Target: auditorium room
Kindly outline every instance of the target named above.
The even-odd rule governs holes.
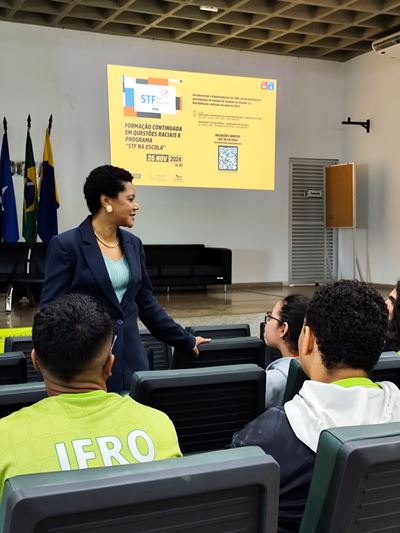
[[[183,533],[347,533],[400,530],[400,289],[397,200],[400,196],[400,152],[395,128],[400,114],[400,0],[384,0],[113,0],[0,0],[0,533],[144,532]]]

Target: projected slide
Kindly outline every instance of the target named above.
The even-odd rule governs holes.
[[[268,190],[274,189],[275,160],[275,124],[277,84],[275,79],[241,77],[108,65],[108,84],[111,160],[111,164],[128,169],[135,176],[135,185]]]

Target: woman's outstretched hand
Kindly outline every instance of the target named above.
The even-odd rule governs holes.
[[[211,338],[204,338],[200,336],[197,336],[195,337],[196,341],[195,345],[192,351],[194,356],[197,357],[198,357],[199,353],[198,345],[199,347],[199,345],[207,343],[211,341]]]

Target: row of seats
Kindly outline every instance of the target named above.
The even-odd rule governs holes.
[[[246,532],[271,533],[276,532],[279,488],[279,466],[258,447],[224,450],[203,454],[197,454],[177,459],[115,467],[15,477],[6,481],[0,517],[0,533],[48,533],[53,532],[134,533],[211,533]]]
[[[221,449],[230,443],[233,433],[239,430],[264,410],[265,398],[265,371],[256,365],[232,365],[197,369],[136,372],[133,376],[130,394],[138,402],[166,412],[175,425],[181,447],[183,453]],[[0,417],[7,416],[12,412],[40,400],[46,396],[44,382],[0,386]]]
[[[260,325],[260,337],[250,337],[250,324],[243,324],[191,326],[184,328],[194,336],[201,336],[213,339],[212,343],[199,346],[201,356],[195,360],[187,351],[172,350],[172,347],[158,340],[147,330],[140,330],[140,336],[145,347],[153,349],[153,358],[150,362],[150,369],[161,370],[175,368],[203,367],[218,364],[240,364],[253,363],[266,368],[270,362],[282,356],[280,352],[264,344],[264,329],[265,325],[263,321]],[[9,345],[9,351],[17,351],[21,348]]]
[[[219,339],[229,339],[243,337],[250,337],[250,328],[249,324],[242,324],[219,325],[190,326],[185,329],[194,336],[202,336],[206,338]],[[259,338],[262,342],[263,350],[263,360],[261,366],[265,368],[273,361],[281,357],[281,353],[277,349],[267,346],[264,342],[264,335],[265,321],[260,322],[259,333]],[[246,361],[249,362],[256,362],[254,361]]]
[[[144,345],[148,354],[150,369],[187,368],[197,368],[229,364],[242,364],[253,363],[265,369],[265,362],[262,342],[258,338],[251,337],[237,340],[217,339],[208,345],[200,346],[200,357],[195,359],[190,352],[175,350],[174,354],[167,348],[170,360],[168,365],[159,365],[161,357],[160,352],[165,348],[156,340],[144,341]],[[27,372],[18,372],[17,368],[10,368],[13,381],[5,381],[9,383],[15,382],[36,381],[41,379],[31,364],[30,354],[32,349],[32,342],[31,337],[15,337],[6,339],[4,352],[18,356],[23,353],[26,360]],[[0,384],[3,379],[0,375]],[[26,375],[26,380],[22,377]]]
[[[264,370],[256,365],[230,365],[190,369],[180,369],[160,371],[140,371],[133,375],[130,393],[131,397],[143,404],[156,408],[168,414],[175,426],[183,453],[206,451],[222,448],[230,443],[233,434],[263,412],[265,403],[265,391],[266,379]],[[0,387],[0,418],[18,409],[41,399],[46,395],[43,383],[27,383],[16,385],[4,385]],[[384,353],[373,370],[373,379],[377,381],[390,380],[400,387],[400,356]],[[293,359],[291,363],[285,395],[285,401],[291,399],[298,391],[306,378],[297,360]]]
[[[171,347],[159,341],[149,333],[143,330],[141,336],[148,354],[151,369],[186,368],[198,368],[231,364],[255,364],[262,368],[266,368],[265,356],[262,341],[254,337],[245,337],[229,339],[215,338],[211,343],[199,346],[200,356],[195,358],[188,352],[176,350],[172,353]],[[5,341],[5,350],[7,357],[3,354],[0,358],[0,384],[5,384],[41,381],[41,376],[32,366],[30,355],[32,348],[32,339],[29,335],[24,337],[7,337]],[[377,381],[391,381],[400,387],[400,358],[393,352],[384,352],[375,369],[372,377]],[[291,364],[298,372],[293,373],[294,385],[294,395],[300,389],[306,377],[298,360],[293,360]],[[166,352],[169,361],[167,365],[163,365]],[[292,396],[283,398],[285,401],[290,400]]]
[[[249,324],[230,324],[232,325],[214,326],[190,326],[185,329],[194,336],[210,337],[214,341],[210,344],[200,346],[201,357],[197,359],[193,358],[189,352],[177,350],[172,351],[172,347],[156,339],[151,333],[146,330],[141,330],[140,335],[145,346],[147,345],[154,349],[154,358],[150,368],[156,370],[161,370],[171,368],[186,368],[194,366],[200,367],[212,364],[231,364],[231,362],[227,362],[227,358],[234,358],[239,364],[252,363],[265,367],[265,344],[258,339],[254,338],[250,338],[250,328]],[[235,341],[240,338],[245,338],[245,340],[240,347]],[[234,346],[229,342],[223,342],[227,339],[235,339]]]
[[[45,243],[36,243],[32,245],[26,242],[17,242],[15,243],[0,243],[0,292],[6,292],[6,311],[11,311],[13,299],[19,298],[26,295],[32,303],[39,301],[44,280],[45,260],[48,245]]]
[[[49,533],[53,531],[90,531],[94,533],[146,533],[174,533],[178,532],[223,533],[244,531],[262,533],[276,533],[279,499],[279,466],[272,458],[255,446],[192,455],[158,462],[104,468],[19,476],[6,481],[0,513],[0,533]],[[400,484],[400,423],[328,429],[321,433],[310,490],[299,533],[358,533],[376,531],[400,531],[400,513],[398,509],[398,488]]]
[[[140,336],[149,356],[150,369],[161,370],[172,368],[187,368],[226,364],[240,364],[253,363],[265,368],[274,359],[280,357],[280,353],[265,346],[263,340],[263,332],[264,322],[260,326],[260,339],[250,336],[250,328],[248,324],[236,324],[220,326],[192,326],[185,328],[194,336],[200,335],[204,337],[210,337],[214,340],[208,344],[199,346],[201,354],[200,358],[193,358],[190,353],[177,350],[173,352],[170,346],[158,340],[148,330],[140,330]],[[32,366],[30,360],[30,355],[32,348],[32,340],[30,336],[23,337],[6,337],[5,342],[5,352],[23,352],[26,356],[28,368],[28,381],[35,381],[40,378]]]
[[[400,526],[396,492],[400,460],[400,424],[350,428],[339,428],[321,433],[313,479],[300,533],[317,533],[339,531],[370,531],[373,525],[381,531],[396,531]],[[262,411],[265,389],[265,373],[261,368],[253,367],[264,380],[260,390],[262,401],[261,411],[251,413],[247,421],[240,409],[246,394],[257,386],[253,381],[248,388],[237,389],[235,380],[247,373],[238,365],[227,367],[218,367],[195,370],[171,370],[164,372],[139,372],[134,377],[131,389],[132,396],[169,414],[175,424],[183,453],[222,448],[229,444],[232,434]],[[224,532],[229,531],[232,524],[231,509],[224,513],[219,504],[218,484],[209,479],[203,482],[217,491],[217,496],[206,487],[201,495],[195,493],[187,503],[188,491],[173,506],[172,493],[168,491],[169,498],[148,503],[151,513],[143,509],[143,503],[137,505],[147,518],[143,528],[134,531],[170,531],[187,530]],[[67,526],[64,521],[65,516],[45,516],[46,532],[62,526],[63,529],[103,531],[105,526],[98,517],[97,508],[92,511],[86,508],[76,516],[67,518]],[[52,498],[58,482],[53,477],[59,473],[30,476],[25,486],[23,477],[7,481],[24,500],[24,487],[36,487],[46,503],[48,489]],[[399,386],[400,364],[397,354],[384,353],[376,366],[372,378],[377,381],[389,379]],[[132,512],[140,525],[141,519],[136,515],[135,503],[131,501],[128,517],[112,506],[107,507],[107,531],[132,531]],[[46,393],[42,383],[19,386],[0,387],[8,391],[14,403],[24,394],[25,406],[44,397]],[[60,473],[68,479],[65,486],[61,481],[63,498],[69,498],[71,484],[79,483],[76,488],[81,496],[88,489],[90,496],[87,505],[91,507],[90,498],[96,498],[97,487],[88,486],[88,477],[71,479],[74,473]],[[306,378],[295,359],[291,366],[285,398],[290,399],[297,392]],[[243,516],[253,517],[248,529],[246,520],[240,524],[245,530],[276,532],[276,525],[266,528],[256,505],[250,511],[246,509]],[[17,497],[10,493],[9,506],[4,503],[0,513],[0,528],[3,521],[11,526],[0,531],[36,531],[20,524],[12,526],[10,510]],[[242,501],[257,500],[258,492],[242,493],[243,483],[248,481],[248,473],[243,471],[244,479],[235,497]],[[203,496],[212,497],[206,503],[207,509],[213,501],[216,512],[211,516],[198,506],[199,513],[194,512],[194,506],[203,503]],[[226,389],[218,379],[210,381],[210,372],[233,378]],[[167,522],[155,520],[153,516],[154,505],[161,505],[160,516],[168,515]],[[277,508],[277,496],[267,499],[267,512]],[[0,401],[6,416],[14,406]],[[22,502],[14,517],[24,514],[26,500]],[[139,483],[136,472],[128,474],[130,483]],[[208,376],[208,381],[199,387],[195,378]],[[112,498],[107,486],[102,486],[104,498]],[[210,460],[211,454],[196,456],[201,462]],[[46,494],[41,493],[41,478],[45,476]],[[151,473],[147,472],[142,481],[150,483]],[[225,510],[229,498],[224,490]],[[135,486],[135,490],[147,490],[140,485]],[[190,522],[182,522],[184,514]],[[232,406],[232,401],[238,398],[238,403]],[[251,399],[244,407],[255,403]],[[220,394],[216,403],[214,394]],[[193,426],[198,434],[192,435]],[[115,530],[112,522],[115,513]],[[169,397],[169,386],[173,390]],[[237,412],[244,418],[238,419]],[[110,472],[111,480],[116,477]]]

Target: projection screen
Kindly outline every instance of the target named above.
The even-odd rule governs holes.
[[[178,71],[108,65],[108,85],[111,163],[129,170],[135,176],[135,185],[267,190],[273,190],[275,178],[275,132],[277,83],[275,79],[231,76]]]

